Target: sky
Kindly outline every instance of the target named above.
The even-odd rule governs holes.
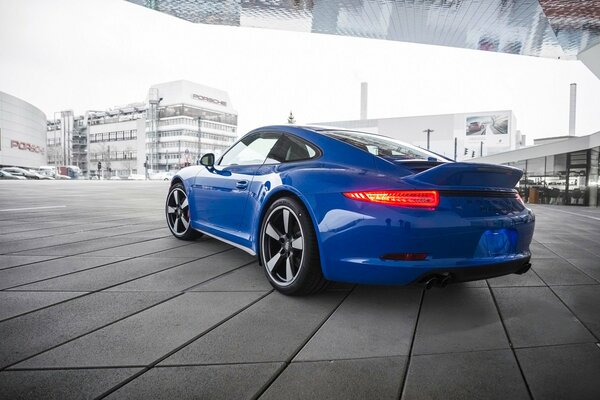
[[[143,101],[151,84],[184,79],[226,90],[239,115],[238,130],[241,134],[263,125],[285,123],[291,109],[298,123],[358,119],[360,114],[360,81],[369,82],[368,118],[379,118],[512,109],[517,119],[517,126],[528,139],[566,135],[568,131],[569,83],[578,83],[577,114],[577,135],[586,135],[600,130],[600,112],[599,107],[600,81],[579,61],[556,60],[426,45],[286,31],[195,24],[120,0],[0,0],[0,90],[18,97],[40,108],[51,119],[55,111],[71,109],[78,113]]]

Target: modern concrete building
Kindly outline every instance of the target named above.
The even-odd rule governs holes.
[[[161,171],[180,168],[186,165],[193,164],[201,154],[210,153],[220,154],[232,144],[237,139],[237,113],[233,108],[228,94],[224,91],[184,80],[180,80],[151,86],[147,97],[148,109],[146,117],[146,152],[148,156],[148,165],[150,169]]]
[[[420,147],[425,148],[449,158],[459,161],[519,148],[525,146],[525,139],[516,128],[516,119],[513,112],[509,110],[496,111],[390,118],[343,121],[319,122],[315,124],[359,130],[389,136]]]
[[[118,107],[105,111],[88,111],[86,115],[89,145],[88,151],[91,170],[91,175],[101,174],[105,177],[116,176],[125,178],[132,174],[144,174],[145,128],[147,107],[145,103],[135,103],[122,107]]]
[[[50,165],[75,165],[81,168],[85,176],[101,175],[106,178],[114,176],[125,178],[132,174],[150,174],[161,171],[177,170],[187,165],[194,164],[200,155],[209,152],[220,154],[237,139],[237,112],[233,109],[228,94],[224,91],[184,80],[152,85],[145,101],[112,108],[104,111],[86,111],[83,115],[75,116],[72,111],[57,112],[54,120],[48,121],[48,146],[51,150]]]
[[[46,163],[46,115],[38,108],[27,102],[4,92],[0,92],[0,167],[13,166],[36,169]]]
[[[566,136],[536,140],[537,145],[475,159],[471,161],[509,165],[524,170],[524,176],[519,185],[519,189],[524,200],[529,203],[536,204],[554,204],[587,206],[596,207],[600,206],[599,178],[600,162],[600,131],[590,135],[582,136]]]
[[[52,120],[48,120],[47,125],[47,155],[48,165],[57,167],[62,166],[77,166],[85,176],[88,172],[87,141],[87,126],[84,116],[80,115],[75,115],[71,109],[59,112],[55,112]]]

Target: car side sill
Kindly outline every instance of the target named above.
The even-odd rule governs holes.
[[[196,228],[193,228],[196,230],[206,235],[218,240],[226,243],[242,250],[248,253],[253,256],[256,256],[256,252],[250,248],[244,246],[218,236]]]

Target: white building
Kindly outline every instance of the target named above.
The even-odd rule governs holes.
[[[389,136],[423,148],[428,148],[427,138],[429,129],[429,149],[434,152],[459,161],[520,148],[525,145],[525,139],[516,128],[516,119],[512,111],[508,110],[496,111],[405,117],[343,121],[320,122],[315,124],[359,130]]]
[[[42,165],[46,164],[46,115],[38,108],[18,98],[0,91],[0,166],[15,166],[36,169]]]
[[[99,173],[104,177],[116,176],[125,178],[132,174],[147,174],[159,171],[177,170],[188,165],[195,164],[200,155],[210,152],[220,154],[237,139],[237,112],[233,109],[228,94],[221,90],[183,80],[154,85],[149,89],[146,101],[113,108],[103,111],[88,111],[82,116],[73,116],[72,111],[60,112],[60,120],[48,122],[48,143],[56,147],[56,153],[71,155],[70,164],[78,165],[79,154],[84,154],[92,176]],[[82,139],[88,146],[83,150],[75,147]],[[56,165],[66,165],[65,157],[61,157]],[[78,127],[80,122],[83,127],[84,133]],[[56,141],[56,137],[67,139]]]
[[[98,169],[103,176],[117,176],[125,178],[132,174],[144,173],[144,162],[145,121],[147,108],[144,103],[138,103],[101,112],[87,112],[85,117],[87,121],[89,146],[88,151],[89,159],[92,175],[98,174]],[[138,158],[138,154],[143,156]]]
[[[148,111],[146,121],[146,148],[148,156],[148,164],[151,170],[162,170],[178,169],[186,165],[194,164],[201,154],[210,153],[221,154],[237,139],[237,112],[233,109],[228,94],[224,91],[184,80],[179,80],[151,86],[148,95]]]

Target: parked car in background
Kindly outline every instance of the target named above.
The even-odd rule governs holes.
[[[40,175],[43,175],[51,177],[55,177],[57,173],[57,168],[54,166],[40,166],[37,171]]]
[[[30,169],[28,171],[35,175],[41,180],[54,180],[54,178],[50,176],[44,175],[46,174],[40,174],[38,171]]]
[[[6,167],[1,170],[10,173],[11,175],[24,177],[24,178],[28,179],[32,179],[39,180],[40,178],[38,174],[34,173],[31,172],[25,169],[17,167]]]
[[[0,180],[26,180],[26,178],[22,176],[16,176],[6,171],[2,170],[0,170]]]
[[[151,175],[150,174],[150,179],[153,180],[158,180],[169,181],[171,180],[174,175],[175,177],[176,172],[172,171],[163,171],[161,172],[155,173]]]
[[[58,180],[70,180],[73,179],[69,176],[64,175],[60,174],[56,174],[55,179]]]
[[[144,180],[147,178],[144,175],[140,174],[132,174],[126,179],[131,180]]]

